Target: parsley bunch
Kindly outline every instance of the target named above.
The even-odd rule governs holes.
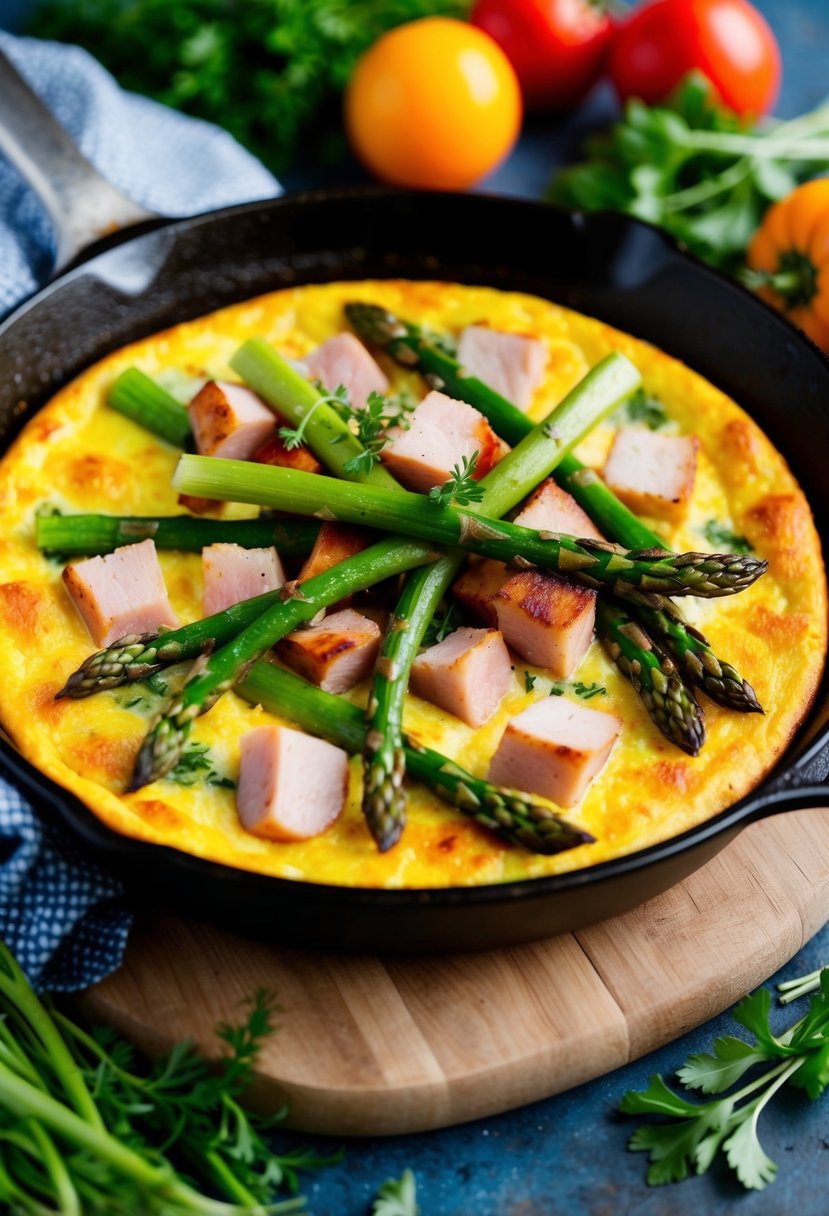
[[[216,1069],[184,1042],[152,1066],[140,1064],[131,1045],[110,1030],[90,1034],[57,1010],[39,1002],[9,950],[0,941],[0,1207],[4,1212],[35,1213],[59,1212],[66,1216],[178,1216],[185,1213],[220,1216],[254,1210],[285,1215],[305,1209],[302,1198],[276,1199],[281,1189],[296,1197],[299,1170],[321,1168],[340,1158],[321,1158],[305,1147],[277,1156],[265,1139],[285,1112],[267,1118],[247,1111],[241,1103],[264,1040],[274,1032],[272,1000],[259,992],[241,1026],[220,1025],[217,1032],[225,1051]]]
[[[829,167],[829,103],[793,121],[748,127],[738,116],[715,102],[710,85],[702,77],[692,75],[683,83],[672,102],[650,107],[635,99],[627,103],[623,118],[609,130],[588,140],[585,161],[558,172],[548,193],[549,200],[578,209],[619,211],[662,227],[705,261],[734,272],[742,263],[746,247],[769,205],[790,193],[796,185]]]
[[[222,125],[275,172],[285,172],[295,161],[301,143],[331,105],[345,86],[360,55],[385,31],[402,23],[434,14],[465,16],[468,0],[168,0],[40,0],[27,31],[36,36],[80,44],[102,62],[125,88],[149,96],[178,109]]]
[[[649,1183],[655,1185],[682,1180],[692,1172],[704,1173],[721,1149],[744,1188],[760,1190],[773,1180],[778,1168],[765,1152],[758,1138],[758,1120],[763,1110],[776,1093],[787,1084],[804,1090],[811,1099],[817,1099],[829,1085],[829,967],[819,975],[819,989],[810,1001],[807,1014],[780,1036],[772,1033],[769,1023],[771,999],[767,989],[762,989],[745,999],[735,1010],[733,1017],[755,1037],[753,1043],[729,1035],[716,1040],[712,1052],[692,1055],[677,1074],[685,1090],[720,1096],[706,1103],[690,1101],[667,1086],[659,1075],[653,1077],[647,1090],[627,1093],[619,1106],[623,1113],[661,1115],[665,1121],[645,1124],[634,1133],[629,1148],[650,1153]],[[747,1073],[754,1068],[763,1068],[753,1079],[735,1090]]]

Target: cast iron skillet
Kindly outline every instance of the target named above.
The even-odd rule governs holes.
[[[435,278],[530,292],[600,318],[655,344],[685,361],[743,404],[789,460],[816,513],[822,534],[829,517],[826,453],[829,449],[829,362],[785,321],[734,284],[690,258],[656,230],[615,215],[576,215],[542,205],[493,198],[364,190],[313,194],[243,206],[117,235],[30,300],[0,327],[0,451],[55,390],[108,352],[169,325],[290,284],[376,277]],[[77,799],[53,783],[0,739],[0,766],[36,803],[57,813],[88,845],[134,880],[134,891],[147,901],[166,900],[231,927],[305,945],[372,951],[434,952],[492,947],[536,939],[612,916],[672,886],[715,855],[746,825],[769,814],[826,804],[827,789],[809,780],[829,756],[829,690],[824,686],[801,732],[773,773],[750,795],[692,831],[634,854],[564,875],[483,887],[392,891],[340,888],[261,876],[194,858],[170,848],[133,841],[109,830]]]

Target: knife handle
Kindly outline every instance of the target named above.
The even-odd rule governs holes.
[[[48,214],[55,230],[57,252],[53,271],[59,272],[95,240],[133,224],[155,218],[155,214],[138,205],[114,188],[81,153],[71,138],[4,53],[0,50],[0,150],[37,194]]]

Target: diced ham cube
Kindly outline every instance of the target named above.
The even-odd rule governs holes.
[[[294,631],[279,644],[278,651],[281,658],[305,678],[325,691],[339,694],[348,691],[369,675],[374,666],[380,646],[381,631],[376,622],[351,609],[345,609],[329,615],[318,624]]]
[[[311,473],[318,474],[322,472],[322,465],[308,448],[303,445],[289,450],[282,438],[276,432],[250,457],[255,462],[280,467],[289,468]]]
[[[240,385],[210,380],[193,398],[188,410],[198,452],[202,455],[233,459],[248,460],[276,430],[276,417],[254,392]]]
[[[568,678],[581,663],[591,643],[595,621],[596,592],[551,574],[531,570],[518,573],[508,578],[492,599],[498,624],[508,645],[529,663],[548,670],[555,679]]]
[[[488,624],[497,628],[498,620],[493,600],[507,578],[506,564],[490,559],[471,558],[452,587],[453,595],[461,605],[474,615]]]
[[[462,627],[458,629],[442,641],[418,656],[413,663],[411,674],[411,686],[415,694],[452,713],[474,729],[483,725],[496,710],[512,681],[512,669],[508,652],[502,636],[497,630]]]
[[[346,559],[354,556],[369,547],[373,542],[369,531],[358,526],[326,521],[322,523],[317,539],[299,574],[299,581],[302,582],[325,572]]]
[[[674,522],[680,522],[687,513],[694,487],[699,441],[696,436],[661,435],[642,427],[631,427],[618,430],[604,467],[603,476],[608,485],[626,505],[636,512],[663,517]]]
[[[275,547],[247,548],[231,543],[217,543],[202,549],[202,555],[205,617],[220,612],[242,601],[281,587],[285,581],[284,571]]]
[[[458,360],[468,374],[482,381],[525,413],[531,404],[534,393],[543,379],[548,359],[546,347],[537,339],[524,335],[504,332],[473,324],[463,331],[458,346]]]
[[[581,538],[604,539],[590,518],[573,497],[552,480],[546,480],[538,486],[513,521],[518,525],[535,530],[566,534]]]
[[[432,390],[409,416],[409,430],[399,430],[382,451],[382,458],[394,475],[403,485],[412,490],[427,494],[434,486],[441,486],[450,478],[453,466],[461,464],[463,456],[469,459],[478,451],[478,458],[474,475],[476,480],[484,476],[502,456],[504,447],[481,413],[469,405]]]
[[[300,583],[325,572],[341,562],[361,552],[370,546],[372,539],[370,532],[358,526],[326,521],[322,525],[312,550],[301,569],[298,578]],[[352,601],[352,596],[346,596],[335,605],[335,609],[348,607]]]
[[[489,766],[488,779],[496,784],[542,796],[564,807],[573,807],[581,800],[590,783],[605,764],[623,725],[618,716],[594,710],[561,697],[548,697],[533,704],[510,721]]]
[[[154,541],[147,539],[142,542],[118,548],[106,556],[97,556],[66,566],[63,573],[64,582],[95,644],[101,648],[129,634],[157,631],[160,626],[176,627],[179,622],[170,605],[162,571],[158,561]]]
[[[350,404],[356,408],[364,408],[372,391],[383,394],[389,389],[389,381],[368,351],[353,334],[345,332],[328,339],[317,348],[305,360],[311,379],[320,381],[328,393],[334,393],[341,384],[347,389]]]
[[[251,730],[240,738],[241,760],[237,792],[237,808],[242,827],[251,834],[274,841],[292,841],[309,839],[325,831],[339,816],[345,804],[348,790],[348,758],[343,750],[327,742],[283,726],[269,725]]]

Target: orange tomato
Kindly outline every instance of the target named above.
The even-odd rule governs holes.
[[[800,185],[787,197],[771,207],[748,249],[747,262],[749,269],[747,280],[773,306],[783,312],[819,346],[829,354],[829,179],[822,178]]]
[[[489,172],[508,154],[518,135],[522,115],[521,94],[515,72],[499,46],[486,33],[463,22],[447,18],[424,18],[396,28],[379,39],[359,61],[347,91],[345,109],[347,131],[354,151],[373,174],[394,185],[445,190],[465,189]]]

